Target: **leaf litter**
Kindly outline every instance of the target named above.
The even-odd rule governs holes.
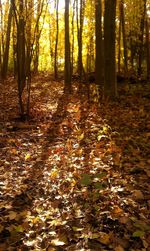
[[[74,91],[71,95],[63,94],[63,82],[51,81],[42,77],[33,79],[32,88],[31,113],[29,121],[20,122],[17,116],[17,97],[16,84],[11,77],[2,88],[0,106],[1,113],[0,132],[0,250],[34,250],[59,251],[64,250],[68,251],[87,250],[95,251],[100,250],[130,251],[150,250],[150,185],[149,181],[150,173],[149,143],[150,131],[148,86],[139,86],[127,92],[120,91],[120,97],[115,101],[102,101],[99,105],[97,97],[89,97],[86,92],[80,93],[76,91],[78,83],[73,83]]]

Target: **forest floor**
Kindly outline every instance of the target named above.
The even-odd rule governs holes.
[[[150,251],[150,139],[150,84],[134,84],[124,88],[122,84],[119,88],[119,98],[115,101],[103,101],[98,105],[94,84],[91,85],[90,98],[85,91],[77,93],[78,83],[73,83],[74,94],[68,95],[63,93],[63,81],[55,82],[44,76],[33,77],[31,95],[31,119],[27,122],[18,121],[17,86],[11,76],[4,85],[0,84],[0,251],[64,251],[107,251],[111,250],[118,251]]]

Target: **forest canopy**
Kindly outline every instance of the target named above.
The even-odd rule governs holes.
[[[0,0],[0,5],[0,50],[1,68],[4,62],[4,58],[9,32],[11,32],[10,36],[9,57],[8,69],[11,71],[15,68],[15,48],[17,40],[15,17],[16,14],[18,19],[20,14],[23,15],[25,33],[26,47],[30,40],[32,51],[32,70],[47,71],[54,72],[54,62],[57,32],[58,32],[57,59],[57,66],[59,71],[63,71],[64,61],[64,41],[65,27],[64,22],[65,0],[42,0],[36,1],[34,0],[18,1]],[[118,64],[118,71],[123,70],[127,65],[130,71],[137,71],[139,67],[139,58],[142,54],[142,74],[146,73],[146,56],[148,52],[149,36],[149,23],[150,5],[149,0],[122,0],[117,1],[116,20],[116,60]],[[83,19],[82,36],[83,45],[82,48],[82,55],[83,65],[86,72],[95,71],[95,0],[85,0],[81,1],[77,0],[70,0],[70,13],[69,17],[70,27],[70,41],[74,72],[77,72],[78,50],[78,34],[81,27],[80,19]],[[101,1],[102,5],[102,25],[103,27],[104,15],[104,1]],[[20,13],[19,2],[23,4],[23,14]],[[15,10],[11,11],[11,3],[14,3]]]

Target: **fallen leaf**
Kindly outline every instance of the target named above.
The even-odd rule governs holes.
[[[143,237],[145,234],[145,232],[140,230],[138,230],[134,232],[132,236],[135,237]]]
[[[118,245],[118,246],[114,248],[114,251],[124,251],[125,250],[122,246]]]
[[[142,192],[139,190],[134,190],[132,194],[132,198],[137,201],[142,200],[144,200],[144,196]]]
[[[10,220],[14,220],[16,218],[17,214],[16,212],[12,211],[10,211],[8,216],[7,216]]]
[[[111,243],[110,235],[104,232],[100,232],[99,237],[97,240],[101,243],[107,245]]]
[[[25,155],[25,160],[27,160],[31,158],[31,155],[29,153]]]
[[[68,244],[68,239],[66,235],[62,235],[58,237],[59,238],[54,239],[51,241],[51,245],[58,246],[63,246]]]

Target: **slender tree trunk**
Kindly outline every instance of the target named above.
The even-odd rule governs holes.
[[[57,54],[58,50],[57,52],[58,48],[58,41],[59,27],[58,12],[58,10],[59,0],[55,0],[56,15],[56,35],[55,44],[55,48],[54,63],[54,71],[55,79],[59,78],[58,77],[58,54],[57,56],[58,52]]]
[[[102,6],[101,0],[96,0],[95,3],[95,17],[96,21],[95,25],[96,43],[96,54],[95,71],[95,76],[96,84],[98,85],[102,84],[103,80],[103,76],[104,74],[103,69],[104,71],[103,62],[104,64],[103,60],[102,45],[102,20],[101,22],[102,14],[101,16],[102,8],[101,4]]]
[[[120,15],[121,19],[122,31],[123,42],[124,54],[124,66],[125,74],[127,77],[128,73],[128,69],[127,54],[127,49],[126,36],[125,23],[124,8],[124,0],[121,0],[120,3]]]
[[[78,46],[78,73],[80,77],[80,80],[82,80],[83,74],[84,72],[82,58],[82,38],[83,28],[84,14],[85,4],[85,0],[80,0],[80,10],[78,7],[78,0],[76,2],[76,7],[77,23],[77,30]],[[79,16],[78,12],[80,12],[80,18],[79,20]]]
[[[134,47],[132,35],[130,37],[130,61],[131,67],[131,71],[134,72]]]
[[[22,94],[25,86],[25,58],[26,60],[25,53],[25,29],[24,12],[24,1],[22,0],[20,0],[19,7],[19,21],[17,18],[16,8],[15,4],[15,0],[12,0],[13,13],[14,13],[17,29],[17,66],[18,84],[18,92],[19,102],[20,114],[22,118],[24,115],[24,107],[22,98]]]
[[[146,2],[147,2],[146,0],[142,0],[143,4],[143,13],[141,18],[140,31],[139,39],[140,43],[139,48],[138,63],[138,76],[141,77],[142,71],[142,62],[143,48],[144,32],[145,19],[146,11]]]
[[[38,73],[39,59],[39,24],[37,24],[36,31],[35,46],[36,50],[35,48],[34,54],[35,52],[34,57],[34,73]]]
[[[0,73],[2,69],[2,32],[1,30],[0,37]],[[2,30],[2,5],[1,0],[0,1],[0,21],[1,19],[0,24]]]
[[[13,16],[13,32],[12,36],[13,42],[13,62],[14,66],[13,64],[14,68],[14,78],[16,78],[17,74],[17,31],[15,19]]]
[[[33,56],[34,60],[33,58],[34,68],[34,73],[38,73],[39,59],[39,52],[40,48],[39,43],[40,38],[44,23],[45,17],[46,14],[43,16],[43,21],[42,28],[39,27],[39,20],[41,16],[43,9],[43,8],[45,5],[45,1],[43,0],[38,0],[37,7],[36,21],[35,24],[34,38],[33,41],[34,39],[33,45],[35,45],[35,49],[33,51]],[[48,1],[47,1],[45,9],[45,14],[46,12],[48,4]]]
[[[73,4],[73,8],[72,23],[72,41],[71,56],[71,74],[73,74],[74,66],[74,42],[75,38],[74,33],[74,24],[75,10],[75,6],[76,0],[74,0]]]
[[[8,21],[6,35],[6,43],[4,51],[3,59],[2,70],[1,74],[3,79],[5,79],[7,75],[8,65],[9,50],[10,44],[10,37],[11,29],[12,15],[13,11],[11,3],[10,6],[8,17]]]
[[[42,8],[41,4],[41,0],[38,0],[37,11],[36,23],[35,34],[35,44],[34,59],[34,73],[38,73],[39,59],[39,41],[40,37],[39,33],[40,35],[39,24],[39,19],[41,15],[41,8]]]
[[[65,0],[65,67],[64,71],[65,79],[65,92],[69,92],[70,93],[72,88],[71,87],[71,66],[70,53],[70,49],[69,32],[69,0]]]
[[[120,14],[119,18],[119,22],[118,37],[118,75],[122,74],[121,73],[121,24],[122,20],[121,19],[121,14]]]
[[[34,2],[35,1],[31,0],[28,3],[28,8],[29,16],[26,23],[26,80],[27,92],[27,96],[26,113],[29,118],[30,106],[30,99],[31,81],[31,68],[32,50],[32,42],[31,44],[32,36],[32,26],[34,14]]]
[[[145,25],[146,29],[146,56],[147,70],[147,78],[149,81],[150,77],[150,42],[149,33],[149,29],[150,29],[148,16],[146,15]]]
[[[105,0],[105,5],[104,24],[104,70],[104,96],[107,97],[116,97],[117,95],[116,75],[116,71],[115,52],[115,27],[116,7],[116,0],[111,1],[109,0]]]

